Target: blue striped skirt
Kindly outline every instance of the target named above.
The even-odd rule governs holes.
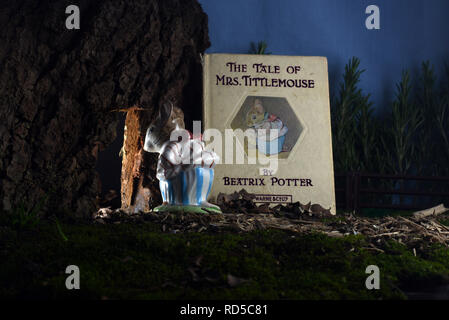
[[[197,167],[180,172],[176,177],[166,180],[160,180],[160,189],[164,203],[168,203],[170,205],[201,205],[201,203],[206,202],[212,186],[214,175],[214,170],[209,168]]]

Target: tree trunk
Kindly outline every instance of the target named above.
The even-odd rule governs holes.
[[[196,0],[106,0],[102,1],[76,0],[81,12],[81,30],[68,30],[65,26],[66,15],[65,10],[72,1],[32,0],[3,2],[0,8],[0,131],[0,209],[13,212],[22,203],[28,210],[44,199],[46,211],[65,211],[80,216],[88,216],[95,211],[97,197],[100,191],[100,182],[95,167],[98,153],[115,139],[118,121],[117,110],[128,110],[127,142],[124,147],[126,159],[133,159],[133,172],[129,171],[128,162],[124,160],[123,179],[131,184],[122,187],[124,207],[134,206],[140,195],[145,195],[149,201],[158,196],[154,179],[149,178],[146,171],[154,167],[155,156],[141,152],[141,144],[145,127],[162,101],[171,100],[185,110],[186,120],[199,119],[201,112],[201,74],[200,55],[209,45],[207,33],[207,17]],[[133,140],[137,145],[129,145]]]

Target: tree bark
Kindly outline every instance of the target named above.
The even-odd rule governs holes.
[[[141,179],[140,186],[149,189],[148,201],[159,195],[153,191],[155,182],[144,177],[154,164],[155,157],[141,152],[142,132],[162,101],[172,100],[185,110],[186,120],[199,119],[201,112],[201,74],[200,55],[209,45],[207,30],[207,17],[196,0],[107,0],[101,1],[77,0],[81,13],[81,30],[67,30],[65,9],[72,1],[51,0],[3,2],[0,7],[0,98],[0,208],[4,211],[13,211],[22,203],[31,208],[44,199],[47,211],[65,211],[80,217],[92,214],[97,206],[96,199],[100,191],[100,183],[95,167],[98,153],[115,139],[118,119],[116,110],[128,110],[127,123],[136,123],[136,127],[128,126],[127,136],[134,130],[136,146],[124,145],[126,155],[133,158],[135,179]],[[129,194],[125,186],[124,207],[132,205],[139,192]],[[126,176],[129,170],[126,163],[124,170]],[[136,165],[137,155],[143,159]]]
[[[158,155],[143,151],[144,137],[148,125],[149,113],[143,110],[131,110],[127,112],[125,125],[124,140],[122,152],[121,194],[122,209],[129,212],[147,211],[158,204],[161,197],[158,185],[158,181],[155,176],[156,167]]]

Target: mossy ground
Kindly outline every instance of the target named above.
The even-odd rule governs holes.
[[[231,231],[222,233],[186,233],[174,234],[162,233],[160,225],[152,223],[111,224],[99,225],[89,223],[57,222],[43,219],[36,226],[16,228],[3,223],[0,227],[0,298],[25,298],[44,299],[48,298],[133,299],[399,299],[406,298],[403,291],[425,283],[439,281],[449,275],[449,250],[440,246],[429,247],[425,254],[414,256],[411,250],[398,243],[387,243],[384,254],[370,250],[363,236],[350,236],[343,238],[333,238],[320,234],[301,235],[283,231],[269,230],[238,234]],[[81,289],[68,291],[65,287],[65,270],[68,265],[76,265],[80,268],[81,280]],[[381,290],[366,290],[366,267],[373,264],[379,266],[381,273]],[[225,280],[228,274],[250,280],[231,288]],[[195,269],[196,279],[192,278],[192,265]],[[200,264],[195,266],[198,257],[202,257]]]

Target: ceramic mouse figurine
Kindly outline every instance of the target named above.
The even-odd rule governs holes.
[[[212,186],[214,175],[214,166],[220,160],[214,152],[206,150],[201,137],[194,137],[189,131],[185,130],[182,110],[167,102],[160,109],[157,117],[150,125],[147,130],[144,146],[145,151],[159,153],[157,168],[157,176],[164,204],[155,208],[155,212],[169,211],[174,212],[198,212],[202,213],[215,212],[221,212],[219,207],[206,201]]]

